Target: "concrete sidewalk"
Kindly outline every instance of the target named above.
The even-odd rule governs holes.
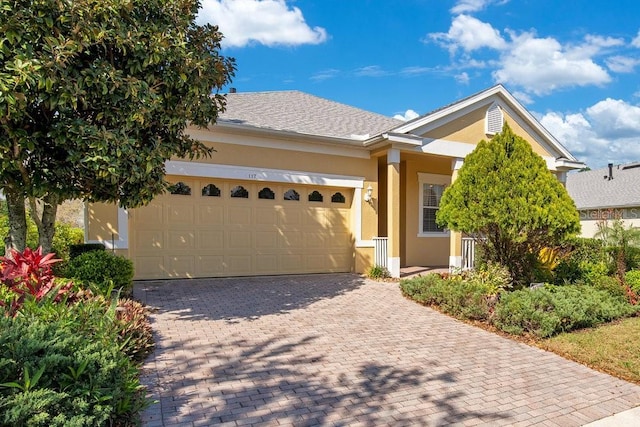
[[[581,426],[619,413],[605,422],[625,422],[625,416],[637,417],[639,410],[623,412],[640,406],[640,386],[611,377],[547,352],[490,333],[455,320],[403,298],[396,282],[372,282],[352,274],[142,282],[135,285],[135,296],[155,309],[152,318],[158,348],[145,364],[143,379],[158,402],[143,413],[144,426],[271,425],[364,425],[458,425]]]

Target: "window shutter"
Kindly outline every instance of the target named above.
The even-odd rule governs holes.
[[[494,135],[501,132],[503,125],[504,119],[502,111],[498,105],[495,103],[489,107],[486,114],[485,125],[487,135]]]

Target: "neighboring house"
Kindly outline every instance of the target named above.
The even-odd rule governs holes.
[[[567,178],[566,187],[569,193],[574,200],[579,211],[583,237],[593,237],[598,230],[597,224],[602,221],[621,218],[626,226],[640,226],[640,162],[618,165],[609,164],[608,168],[579,172],[568,174]]]
[[[113,205],[95,204],[87,205],[87,242],[103,242],[133,259],[137,279],[262,275],[329,272],[363,272],[373,264],[383,265],[397,278],[402,266],[463,266],[463,237],[436,226],[435,217],[443,190],[455,179],[464,159],[480,141],[500,132],[505,121],[545,159],[549,168],[564,183],[567,171],[584,167],[504,87],[498,85],[410,121],[404,122],[296,91],[227,94],[228,109],[210,129],[189,129],[190,135],[216,148],[212,157],[195,161],[176,159],[166,162],[167,179],[176,185],[173,194],[158,196],[149,206],[126,211]]]

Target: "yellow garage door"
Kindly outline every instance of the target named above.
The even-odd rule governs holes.
[[[168,177],[169,181],[175,183],[171,193],[159,196],[148,206],[130,211],[130,254],[134,262],[137,279],[232,276],[308,273],[353,271],[354,238],[350,230],[350,210],[353,194],[353,189],[290,184],[175,177]]]

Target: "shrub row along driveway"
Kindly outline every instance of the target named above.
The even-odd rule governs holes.
[[[594,371],[550,353],[469,326],[403,298],[396,283],[373,282],[354,275],[329,275],[145,282],[136,284],[135,296],[156,310],[151,316],[158,346],[147,361],[143,379],[159,402],[142,414],[145,426],[256,425],[406,425],[410,424],[435,425],[537,425],[578,426],[640,405],[640,387]]]

